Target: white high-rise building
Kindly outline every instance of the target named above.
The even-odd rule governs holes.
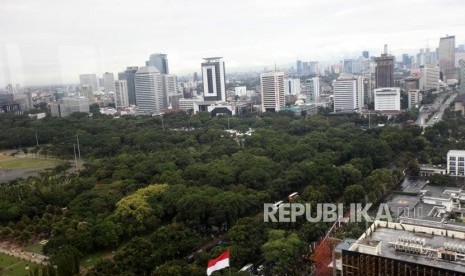
[[[319,77],[315,77],[306,80],[304,86],[304,94],[305,92],[307,98],[307,102],[317,102],[319,101],[320,93],[320,86]]]
[[[409,89],[408,92],[408,107],[409,109],[418,108],[419,105],[422,99],[422,95],[419,89]]]
[[[155,67],[151,66],[147,66],[145,67],[140,67],[136,73],[134,79],[135,85],[136,103],[138,107],[138,113],[141,114],[151,115],[154,114],[160,114],[164,112],[164,105],[163,84],[162,77],[159,72]]]
[[[374,90],[375,102],[374,100],[375,106],[375,110],[380,111],[399,111],[401,110],[400,103],[400,88],[396,87],[386,87],[384,88],[379,88]]]
[[[275,112],[280,111],[281,108],[285,106],[284,80],[284,72],[272,72],[268,73],[260,73],[261,94],[262,108],[262,112],[270,111]]]
[[[114,84],[115,86],[115,104],[116,108],[129,106],[128,96],[128,92],[127,81],[125,80],[116,80]]]
[[[98,84],[98,80],[96,74],[83,74],[81,75],[80,76],[80,82],[81,86],[87,86],[91,88],[92,92],[97,92],[98,90],[99,85]]]
[[[334,112],[360,112],[363,107],[364,92],[363,77],[358,75],[358,77],[352,76],[354,77],[344,77],[337,79],[334,83]]]
[[[204,90],[204,97],[205,101],[226,101],[226,93],[225,82],[226,84],[224,62],[221,57],[213,57],[211,58],[204,58],[205,61],[201,65]]]
[[[436,66],[426,65],[421,69],[421,73],[420,86],[423,90],[429,90],[433,89],[438,90],[439,88],[440,68]]]
[[[285,95],[295,95],[300,94],[301,90],[300,85],[300,79],[296,78],[286,78],[284,81],[284,82]]]
[[[180,96],[177,91],[177,79],[175,75],[165,74],[167,75],[162,75],[163,81],[164,102],[165,108],[166,110],[170,105],[171,107],[174,105],[173,103],[175,96]]]
[[[103,85],[105,93],[105,94],[108,98],[110,92],[115,92],[115,82],[113,73],[105,72],[103,75]]]
[[[465,59],[461,59],[459,62],[460,70],[460,93],[465,94]]]
[[[240,97],[246,96],[247,92],[247,90],[246,86],[238,86],[240,87],[235,87],[235,95],[239,96]]]

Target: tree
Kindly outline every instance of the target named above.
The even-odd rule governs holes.
[[[230,249],[231,251],[231,261],[234,266],[239,267],[251,262],[261,253],[261,247],[265,241],[266,235],[265,236],[266,227],[261,218],[247,217],[239,220],[235,226],[230,229],[228,237],[231,243]]]
[[[283,230],[270,230],[268,233],[268,241],[262,247],[263,252],[265,257],[265,260],[274,264],[273,269],[273,274],[282,275],[290,273],[294,273],[294,274],[298,271],[297,264],[299,259],[298,252],[303,244],[299,238],[297,234],[293,233],[286,235],[286,232]]]
[[[364,187],[358,184],[354,184],[354,185],[347,186],[344,191],[343,198],[346,207],[350,205],[352,203],[364,203],[365,201],[365,192]]]
[[[133,194],[123,198],[116,203],[116,208],[113,214],[113,218],[115,222],[125,226],[123,231],[128,235],[132,235],[146,231],[149,228],[153,227],[159,223],[163,215],[163,208],[160,202],[161,197],[169,185],[163,184],[155,184],[138,190]]]
[[[411,176],[419,176],[420,172],[420,166],[417,159],[413,159],[409,161],[407,171],[408,169],[408,174]]]
[[[104,260],[101,260],[87,272],[86,276],[90,276],[111,275],[118,275],[122,272],[120,268],[119,269],[116,263],[112,261],[107,259],[102,259]]]
[[[149,275],[155,266],[152,255],[153,250],[153,246],[151,242],[144,238],[136,237],[128,242],[126,245],[116,252],[114,259],[118,267],[125,271],[133,273],[136,275]]]

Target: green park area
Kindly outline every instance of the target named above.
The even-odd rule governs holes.
[[[29,272],[34,270],[34,269],[40,265],[33,263],[14,257],[3,254],[0,254],[0,275],[7,276],[22,276],[29,275]]]

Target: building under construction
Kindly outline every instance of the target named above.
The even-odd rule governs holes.
[[[342,249],[342,271],[336,272],[340,275],[362,276],[379,275],[403,275],[454,276],[465,275],[465,226],[461,224],[446,224],[423,220],[413,219],[401,219],[399,223],[380,221],[375,221],[360,238],[347,249]]]

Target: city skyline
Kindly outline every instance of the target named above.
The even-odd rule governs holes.
[[[208,0],[197,3],[186,1],[157,2],[141,1],[129,9],[120,3],[81,1],[72,3],[23,1],[19,3],[7,0],[0,5],[4,15],[0,20],[3,34],[0,43],[0,86],[10,83],[28,85],[78,83],[80,74],[111,72],[115,75],[129,66],[143,66],[149,55],[156,52],[168,54],[170,74],[183,75],[199,72],[202,58],[210,56],[222,56],[227,64],[226,72],[260,70],[266,67],[271,69],[275,63],[279,66],[290,66],[298,59],[325,62],[336,62],[345,58],[361,56],[363,50],[368,50],[371,56],[376,56],[383,52],[383,45],[388,43],[391,54],[399,57],[404,53],[414,54],[428,45],[432,49],[438,48],[440,36],[455,35],[457,45],[465,43],[465,24],[461,18],[465,10],[465,6],[461,0],[437,1],[392,1],[380,3],[359,0],[345,1],[296,1],[283,3],[260,0],[219,3]],[[415,13],[410,9],[415,5]]]

